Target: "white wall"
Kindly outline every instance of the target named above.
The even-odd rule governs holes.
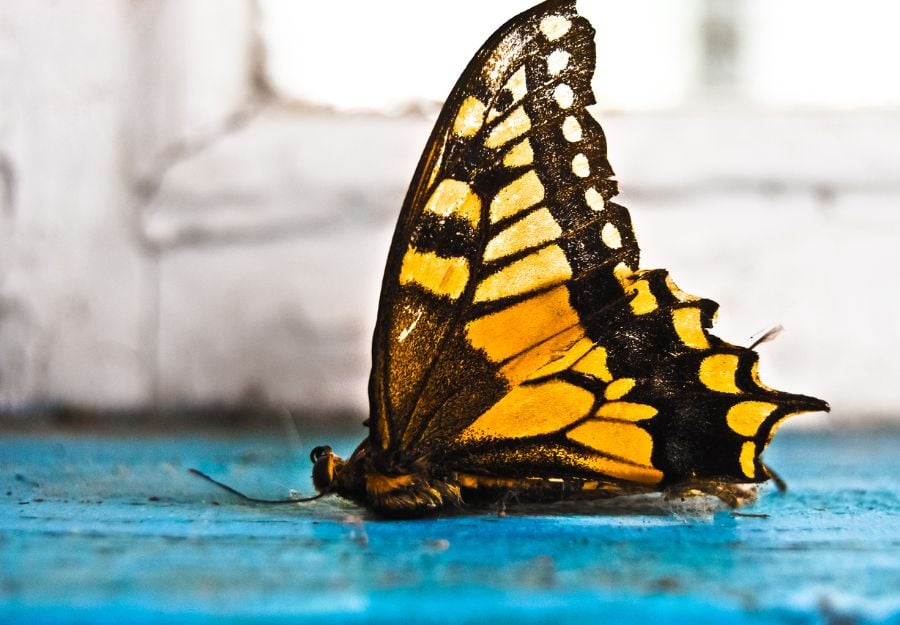
[[[275,0],[162,0],[150,3],[7,0],[0,9],[0,411],[6,414],[48,404],[112,408],[236,401],[249,396],[309,411],[365,409],[370,337],[383,262],[398,208],[437,109],[427,104],[449,88],[479,42],[497,25],[530,1],[462,2],[424,7],[423,3],[300,3]],[[647,267],[667,267],[683,288],[721,302],[719,335],[738,343],[768,325],[783,323],[788,332],[763,348],[763,377],[770,384],[831,399],[834,422],[886,420],[900,415],[900,358],[892,269],[899,263],[900,96],[888,66],[900,47],[881,26],[892,4],[872,2],[839,37],[805,21],[812,10],[804,0],[719,3],[705,0],[602,1],[590,5],[599,36],[597,89],[613,162],[634,219]],[[723,81],[709,81],[711,15],[737,29]],[[834,26],[850,1],[835,0],[821,10]]]

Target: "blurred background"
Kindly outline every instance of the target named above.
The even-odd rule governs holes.
[[[299,419],[356,424],[366,410],[370,344],[384,260],[401,201],[442,100],[478,46],[505,20],[534,4],[527,0],[297,2],[290,0],[99,0],[82,2],[4,0],[0,6],[0,424],[20,425],[48,419],[161,420],[185,425],[241,419],[246,407],[288,411]],[[881,0],[580,0],[598,31],[597,114],[607,133],[610,154],[643,251],[643,267],[667,267],[682,288],[721,303],[717,335],[747,345],[753,335],[781,323],[786,332],[762,348],[762,379],[770,385],[829,399],[833,413],[793,419],[795,428],[895,423],[900,415],[900,333],[896,320],[900,255],[900,37],[900,5]]]

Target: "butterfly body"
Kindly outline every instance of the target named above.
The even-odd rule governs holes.
[[[664,269],[639,270],[639,251],[627,210],[611,200],[619,190],[606,156],[606,139],[593,114],[594,29],[577,11],[574,0],[549,0],[509,21],[478,51],[448,98],[425,149],[401,211],[387,261],[373,343],[369,435],[346,461],[336,457],[328,447],[314,450],[314,483],[319,491],[340,494],[386,516],[422,516],[506,493],[531,501],[601,497],[696,488],[730,499],[740,484],[762,482],[771,475],[759,456],[783,418],[799,412],[828,409],[823,400],[769,389],[758,380],[756,351],[730,344],[709,333],[718,305],[680,291]]]
[[[450,470],[443,463],[434,463],[424,458],[404,466],[386,466],[381,468],[370,454],[368,441],[364,441],[346,461],[336,456],[326,446],[314,450],[314,483],[321,492],[332,492],[366,507],[379,515],[390,518],[415,518],[456,510],[466,506],[485,507],[503,506],[510,498],[518,504],[554,503],[564,501],[588,501],[661,492],[670,497],[682,497],[686,495],[708,495],[717,497],[733,508],[754,497],[754,492],[744,485],[724,480],[709,479],[705,480],[691,479],[661,489],[640,484],[594,477],[523,477],[476,474]]]
[[[594,498],[650,492],[635,485],[608,483],[575,477],[557,478],[499,476],[481,475],[450,470],[445,464],[433,462],[423,458],[402,466],[378,466],[365,440],[347,461],[337,458],[328,448],[317,448],[316,461],[321,475],[325,466],[331,465],[331,476],[317,480],[317,488],[334,492],[388,517],[411,517],[424,516],[461,507],[466,504],[495,503],[508,493],[513,494],[518,502],[544,502],[581,497]]]

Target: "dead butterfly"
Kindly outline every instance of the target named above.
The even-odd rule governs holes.
[[[681,292],[663,269],[638,270],[639,252],[627,210],[611,201],[618,192],[601,127],[586,108],[595,102],[591,84],[595,62],[594,30],[571,0],[549,0],[507,22],[477,52],[447,99],[422,156],[401,211],[387,261],[373,343],[369,435],[345,461],[323,446],[312,451],[314,485],[320,494],[337,493],[386,516],[421,516],[512,491],[519,500],[593,498],[676,489],[696,489],[733,500],[738,484],[763,482],[774,475],[759,457],[783,419],[799,412],[829,410],[826,401],[769,389],[757,378],[757,353],[709,335],[718,304]]]

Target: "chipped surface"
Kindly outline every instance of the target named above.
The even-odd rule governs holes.
[[[323,612],[336,622],[395,623],[414,619],[437,623],[483,622],[550,623],[578,621],[595,612],[611,623],[699,622],[757,625],[893,624],[900,620],[898,561],[900,557],[900,458],[900,434],[783,434],[767,452],[767,460],[788,480],[791,490],[783,496],[764,488],[758,502],[739,511],[763,518],[735,516],[704,499],[679,502],[632,501],[629,508],[549,505],[527,514],[512,501],[504,518],[492,507],[470,515],[409,522],[374,521],[349,504],[330,498],[302,506],[263,507],[246,504],[186,473],[194,466],[253,495],[285,498],[290,487],[310,495],[308,449],[318,441],[281,436],[265,438],[242,432],[233,437],[11,437],[0,439],[0,622],[55,624],[176,621],[189,624],[266,622],[321,623]],[[337,440],[336,453],[349,454],[359,437]]]

